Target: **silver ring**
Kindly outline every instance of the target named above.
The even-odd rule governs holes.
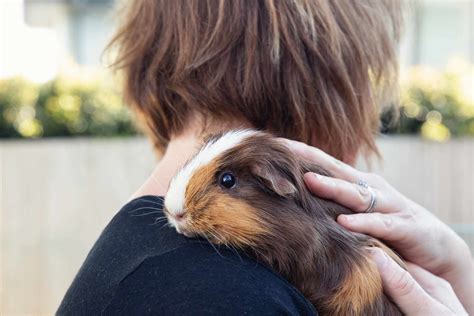
[[[367,213],[372,213],[374,210],[377,203],[377,200],[375,192],[371,189],[373,188],[368,187],[369,192],[371,195],[371,199],[370,203],[368,207],[364,212]]]
[[[358,180],[357,183],[358,185],[363,187],[366,188],[369,192],[371,196],[371,199],[369,205],[365,211],[363,212],[367,213],[371,213],[375,211],[374,210],[377,204],[377,199],[376,195],[374,191],[368,184],[368,183],[362,180]]]

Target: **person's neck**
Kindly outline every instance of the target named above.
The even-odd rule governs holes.
[[[168,145],[164,154],[158,163],[150,176],[140,188],[132,195],[131,199],[147,195],[165,196],[171,180],[177,172],[197,151],[203,145],[203,139],[206,135],[221,132],[232,129],[248,127],[248,125],[237,122],[233,124],[228,123],[224,124],[216,124],[203,128],[203,125],[195,124],[186,131],[178,136],[172,137]],[[355,163],[355,158],[344,161],[352,165]],[[349,157],[356,157],[354,155]]]
[[[189,128],[186,132],[171,138],[164,154],[157,164],[149,178],[145,182],[132,196],[131,199],[147,195],[164,196],[168,189],[170,181],[177,172],[197,151],[202,146],[204,137],[208,134],[216,133],[236,128],[242,128],[246,125],[240,124],[213,125],[204,129],[200,126]]]

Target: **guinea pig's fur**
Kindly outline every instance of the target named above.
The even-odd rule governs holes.
[[[165,201],[165,210],[169,223],[186,236],[198,236],[206,238],[211,242],[241,249],[285,278],[307,297],[321,315],[401,315],[400,311],[383,293],[381,280],[376,265],[370,260],[367,247],[381,247],[403,266],[402,262],[393,251],[374,238],[344,230],[335,220],[338,215],[353,212],[339,205],[312,195],[303,183],[303,175],[309,171],[327,175],[326,171],[313,164],[303,161],[294,155],[282,141],[268,134],[251,130],[238,130],[215,136],[208,140],[199,153],[184,166],[172,180]],[[235,176],[236,184],[231,188],[225,188],[220,184],[221,174],[230,172]]]

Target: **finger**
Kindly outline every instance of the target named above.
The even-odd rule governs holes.
[[[350,209],[357,212],[362,212],[366,211],[371,203],[372,195],[368,188],[347,181],[325,176],[319,175],[315,173],[305,173],[304,179],[307,186],[312,193],[322,198],[329,199]],[[374,188],[370,188],[375,195],[376,200],[376,204],[372,211],[385,212],[390,212],[393,208],[390,202],[381,191]]]
[[[359,213],[361,214],[343,215],[339,215],[337,219],[338,223],[351,231],[365,234],[388,241],[397,241],[406,238],[410,233],[407,229],[411,226],[404,219],[390,214],[374,213]]]
[[[407,263],[407,268],[410,273],[413,277],[421,286],[427,293],[442,304],[447,307],[453,312],[457,314],[461,314],[465,312],[464,308],[458,298],[457,298],[455,293],[449,282],[412,263]]]
[[[402,268],[390,258],[380,249],[374,247],[370,249],[372,258],[376,264],[382,280],[382,284],[385,292],[400,309],[403,314],[410,315],[439,314],[443,308],[441,304],[437,302],[426,293],[410,274],[410,273]]]
[[[365,178],[361,172],[345,163],[336,159],[323,151],[315,147],[310,146],[304,143],[286,139],[282,139],[290,149],[296,154],[302,158],[311,162],[318,165],[328,171],[332,176],[351,182],[355,182],[360,179]]]

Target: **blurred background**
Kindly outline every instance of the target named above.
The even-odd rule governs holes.
[[[0,0],[0,315],[52,315],[99,233],[152,170],[155,160],[150,144],[138,132],[120,94],[120,80],[107,70],[102,52],[115,27],[116,0]],[[428,208],[452,227],[474,248],[474,2],[469,0],[432,0],[411,2],[408,9],[405,35],[400,49],[401,67],[401,93],[400,126],[385,126],[378,141],[385,161],[374,168],[403,193]]]

